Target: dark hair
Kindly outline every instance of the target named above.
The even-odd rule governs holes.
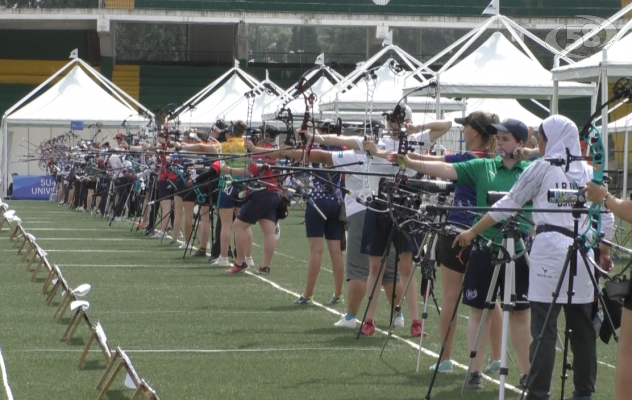
[[[548,140],[544,131],[543,124],[544,123],[541,123],[538,129],[538,132],[542,137],[545,141],[549,141]]]
[[[241,137],[246,130],[246,124],[244,121],[240,120],[234,123],[232,127],[232,134],[237,137]]]

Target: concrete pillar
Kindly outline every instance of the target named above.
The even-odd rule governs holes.
[[[367,60],[381,50],[381,45],[382,41],[376,38],[377,31],[376,27],[366,27],[366,56],[365,60]]]
[[[101,74],[111,80],[112,78],[112,71],[116,61],[116,39],[114,22],[102,17],[97,20],[97,32],[99,37],[101,61]]]
[[[236,39],[235,58],[239,60],[245,60],[247,66],[249,47],[249,24],[241,22],[237,24],[236,35]]]
[[[238,30],[235,25],[209,25],[195,24],[193,25],[188,25],[188,44],[187,49],[189,62],[222,63],[232,63],[235,57],[236,39],[236,31]]]

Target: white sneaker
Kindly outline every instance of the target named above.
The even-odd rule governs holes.
[[[116,222],[120,222],[122,221],[122,217],[115,217],[114,220]]]
[[[165,237],[165,232],[164,232],[160,230],[156,232],[152,237],[155,238],[161,238],[161,239]]]
[[[353,329],[357,328],[356,327],[356,321],[355,319],[347,320],[345,316],[342,316],[339,321],[334,324],[335,327]]]
[[[224,257],[226,258],[220,256],[220,257],[215,260],[211,265],[213,266],[224,267],[230,267],[231,265],[230,261],[229,261],[228,257]]]
[[[398,314],[395,318],[393,324],[394,327],[397,328],[401,328],[405,326],[405,322],[404,318],[402,314]]]
[[[188,248],[186,241],[185,243],[182,243],[179,247],[179,249],[184,249]]]
[[[254,268],[255,266],[255,264],[253,259],[250,255],[250,257],[245,257],[245,261],[247,265],[251,268]]]
[[[276,240],[279,240],[281,233],[280,226],[280,222],[279,224],[278,220],[275,226],[275,236]]]

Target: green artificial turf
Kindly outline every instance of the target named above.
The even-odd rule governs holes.
[[[253,274],[226,276],[223,268],[212,268],[203,258],[183,258],[181,249],[131,230],[131,222],[116,222],[109,226],[109,221],[47,202],[8,201],[23,221],[22,225],[48,253],[49,262],[60,265],[63,275],[72,287],[85,283],[91,284],[88,315],[93,322],[100,321],[112,347],[125,349],[140,376],[148,382],[162,399],[422,399],[426,395],[435,358],[422,353],[420,373],[415,372],[418,339],[410,339],[408,314],[405,328],[394,332],[403,339],[390,339],[382,359],[378,358],[385,336],[381,333],[355,340],[355,331],[336,329],[333,325],[345,311],[345,304],[327,305],[334,292],[330,261],[326,255],[313,299],[328,306],[298,306],[291,303],[304,288],[308,255],[301,209],[294,209],[289,218],[281,222],[282,230],[270,274],[261,278]],[[60,295],[47,307],[42,290],[45,272],[34,281],[8,240],[6,226],[0,233],[0,342],[14,399],[90,399],[99,396],[95,387],[107,367],[95,343],[82,370],[76,366],[91,332],[83,323],[68,346],[61,339],[72,314],[68,310],[60,325],[52,318]],[[599,362],[598,390],[593,399],[613,399],[615,346],[598,343]],[[456,367],[454,373],[438,375],[431,397],[438,400],[459,398],[465,371]],[[453,359],[467,365],[469,352],[465,346],[466,307],[460,307]],[[437,310],[430,306],[423,347],[436,354],[440,351]],[[123,385],[125,374],[121,373],[106,396],[110,399],[129,399],[134,392]],[[466,392],[465,399],[497,399],[498,385],[486,380],[484,391]],[[560,351],[553,381],[552,399],[560,396],[561,355]],[[377,319],[378,328],[385,329],[389,316],[383,293]],[[518,385],[518,365],[510,364],[509,384]],[[262,248],[254,245],[254,261],[262,259]],[[261,243],[261,233],[257,225],[253,229],[255,243]],[[506,399],[519,399],[519,394],[507,389]],[[572,375],[566,384],[566,394],[572,390]],[[441,299],[440,284],[436,296]],[[563,334],[563,319],[559,331]]]

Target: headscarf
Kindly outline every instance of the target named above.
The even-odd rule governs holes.
[[[581,155],[581,150],[578,129],[575,123],[565,116],[559,115],[554,115],[545,119],[541,125],[547,140],[544,157],[566,158],[566,149],[568,149],[571,155]],[[590,179],[588,166],[586,161],[574,161],[570,163],[569,170],[565,173],[571,183],[575,183],[579,186],[584,186]]]

